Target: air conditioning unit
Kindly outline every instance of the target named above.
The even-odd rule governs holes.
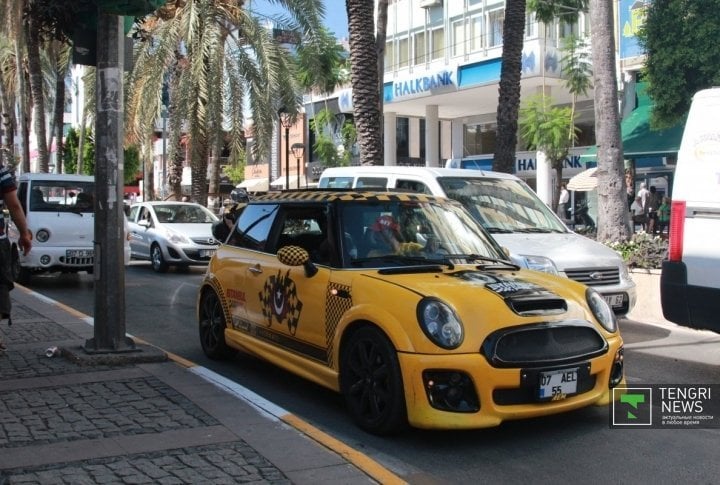
[[[421,8],[428,8],[436,6],[441,6],[442,4],[442,0],[421,0],[419,4]]]

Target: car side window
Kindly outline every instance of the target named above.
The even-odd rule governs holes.
[[[424,183],[414,180],[410,180],[398,179],[396,182],[396,189],[407,191],[427,194],[432,196],[432,193],[428,187]]]
[[[328,238],[327,219],[322,206],[298,208],[288,207],[282,211],[282,225],[273,253],[285,246],[292,245],[301,247],[307,251],[313,261],[322,264],[330,264],[332,249]]]
[[[246,206],[239,216],[233,232],[227,242],[230,245],[260,251],[265,251],[269,235],[278,211],[278,206],[275,204],[251,204]]]

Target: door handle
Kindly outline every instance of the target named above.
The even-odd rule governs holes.
[[[260,265],[261,264],[256,264],[253,266],[249,267],[249,271],[256,274],[261,274],[263,271]]]

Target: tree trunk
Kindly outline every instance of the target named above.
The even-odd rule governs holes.
[[[597,149],[598,209],[597,240],[605,242],[626,240],[629,236],[629,216],[624,179],[624,169],[616,77],[615,48],[613,34],[613,4],[604,0],[590,0],[590,10],[593,72],[595,91],[595,120]]]
[[[374,33],[374,0],[346,0],[346,6],[348,17],[351,73],[352,96],[361,164],[366,165],[383,164],[383,155],[382,134],[380,130],[380,115],[378,111],[379,101],[377,54]]]
[[[522,52],[524,37],[526,0],[507,0],[503,28],[503,45],[501,75],[499,85],[499,96],[497,112],[497,135],[493,169],[500,172],[513,173],[515,166],[520,98],[520,85],[522,70]]]
[[[38,159],[38,171],[46,174],[49,170],[49,162],[46,132],[46,127],[45,106],[42,85],[42,74],[40,61],[39,44],[40,41],[38,27],[32,16],[28,16],[25,21],[24,25],[25,37],[27,47],[29,76],[34,108],[34,124],[37,143]]]
[[[22,60],[24,58],[23,53],[23,35],[17,35],[14,42],[19,100],[19,106],[20,120],[19,120],[22,143],[22,171],[26,173],[30,171],[29,131],[28,102],[25,78],[25,72]]]
[[[56,147],[56,169],[57,173],[63,173],[63,138],[64,116],[65,94],[65,80],[66,70],[58,67],[56,74],[56,87],[54,111]],[[52,147],[52,143],[48,146]]]
[[[378,0],[378,14],[376,32],[377,71],[378,73],[378,109],[380,126],[379,127],[379,133],[384,133],[383,123],[384,125],[384,64],[386,37],[388,0]]]
[[[78,174],[82,174],[84,159],[84,149],[87,118],[87,109],[83,106],[81,107],[82,111],[81,121],[78,144],[77,173]]]
[[[2,127],[3,137],[0,141],[1,148],[5,150],[9,160],[11,160],[14,164],[14,138],[16,123],[12,102],[4,83],[0,82],[0,92],[2,115]]]

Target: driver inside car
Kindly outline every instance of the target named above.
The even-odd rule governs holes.
[[[403,242],[400,233],[400,227],[392,215],[381,215],[376,220],[369,228],[369,236],[372,247],[366,257],[373,257],[396,254],[405,255],[419,253],[424,248],[421,244],[414,242]]]

